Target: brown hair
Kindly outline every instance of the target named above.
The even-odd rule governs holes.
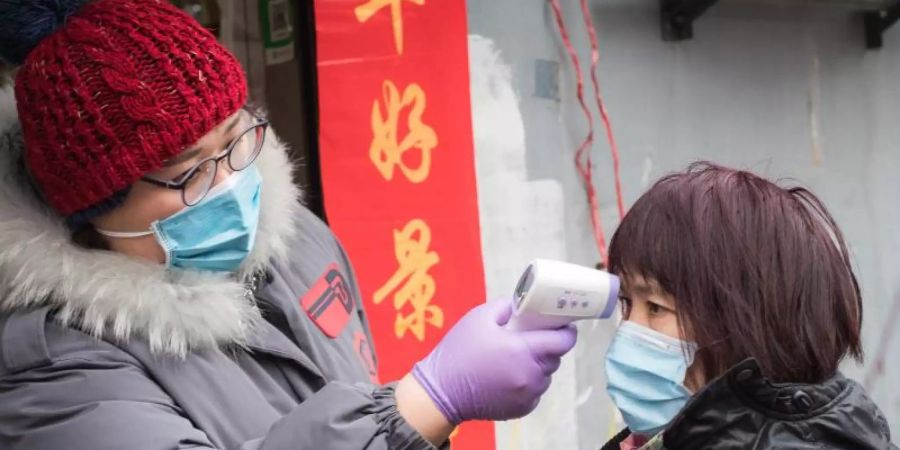
[[[819,382],[832,375],[847,353],[862,361],[860,334],[862,315],[861,295],[841,231],[820,200],[812,192],[800,187],[784,188],[748,172],[734,170],[707,163],[696,163],[683,172],[663,177],[635,203],[616,231],[610,246],[610,270],[624,277],[637,275],[653,280],[674,297],[681,331],[699,345],[697,359],[707,380],[712,380],[743,359],[754,357],[766,375],[776,381]]]

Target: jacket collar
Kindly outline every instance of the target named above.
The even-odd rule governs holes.
[[[0,88],[0,312],[49,306],[55,308],[57,320],[101,338],[123,341],[135,338],[146,339],[153,353],[182,356],[191,351],[232,344],[246,345],[248,337],[261,316],[245,285],[249,278],[269,264],[288,258],[287,239],[294,233],[300,194],[292,179],[291,165],[284,146],[271,130],[257,164],[263,178],[259,227],[254,248],[237,277],[187,271],[170,271],[160,265],[133,259],[117,253],[82,249],[74,245],[61,217],[40,201],[28,182],[21,162],[24,146],[16,112],[13,88]]]
[[[664,444],[667,449],[732,447],[725,442],[737,445],[753,438],[753,434],[766,424],[783,423],[784,427],[771,427],[770,433],[783,433],[778,438],[790,440],[801,438],[783,430],[799,424],[809,430],[820,425],[831,433],[846,432],[848,436],[853,435],[852,441],[861,443],[880,442],[883,437],[889,435],[884,417],[858,384],[838,373],[821,383],[776,383],[766,378],[755,360],[749,359],[738,364],[693,396],[664,432]],[[831,424],[852,423],[856,429],[836,430]],[[830,436],[839,440],[841,436]],[[881,448],[877,446],[860,448]]]
[[[731,392],[738,396],[750,406],[759,410],[769,416],[787,419],[802,419],[814,414],[838,398],[848,389],[850,381],[839,373],[820,383],[774,383],[766,377],[755,360],[748,359],[731,368],[721,382],[728,384]]]

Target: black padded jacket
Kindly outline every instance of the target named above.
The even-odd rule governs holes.
[[[752,359],[740,363],[696,394],[673,420],[663,433],[662,446],[665,450],[730,449],[765,450],[811,449],[898,450],[891,442],[890,431],[885,417],[859,384],[839,374],[819,384],[773,383],[764,376],[756,362]],[[625,429],[600,450],[617,450],[630,433]]]

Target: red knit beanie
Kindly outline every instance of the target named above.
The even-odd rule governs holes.
[[[146,174],[160,168],[166,160],[182,152],[238,110],[246,102],[247,90],[245,76],[237,60],[214,36],[187,14],[163,0],[95,0],[87,3],[65,17],[58,18],[60,25],[28,52],[16,77],[16,97],[26,145],[26,162],[32,177],[48,203],[64,217],[81,214],[118,195]]]

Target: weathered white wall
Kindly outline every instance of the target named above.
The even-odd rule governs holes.
[[[846,365],[847,374],[862,381],[870,373],[881,335],[895,323],[887,323],[889,306],[900,296],[900,176],[900,26],[887,34],[884,50],[865,51],[860,16],[843,7],[782,6],[723,1],[697,22],[694,40],[670,44],[659,39],[657,0],[592,0],[592,13],[599,32],[602,59],[599,73],[622,152],[622,174],[627,204],[633,202],[652,181],[699,158],[752,170],[773,178],[792,178],[808,186],[823,198],[846,233],[863,287],[865,306],[864,340],[869,358],[865,366]],[[522,266],[534,256],[555,257],[590,265],[598,260],[591,236],[585,198],[571,159],[586,129],[574,98],[573,75],[556,33],[547,0],[468,0],[473,109],[487,285],[490,296],[510,295]],[[582,324],[579,345],[558,374],[551,392],[536,413],[525,420],[499,425],[498,440],[500,449],[597,449],[611,432],[612,407],[604,392],[603,357],[613,326],[608,323]],[[900,380],[900,330],[892,337],[885,373],[870,384],[871,394],[886,413],[894,433],[900,435],[900,393],[887,380]],[[608,151],[602,139],[594,147],[596,173],[608,235],[617,224]],[[560,63],[560,100],[538,96],[543,82],[535,77],[538,60]],[[562,0],[567,20],[584,64],[590,59],[577,0]]]

